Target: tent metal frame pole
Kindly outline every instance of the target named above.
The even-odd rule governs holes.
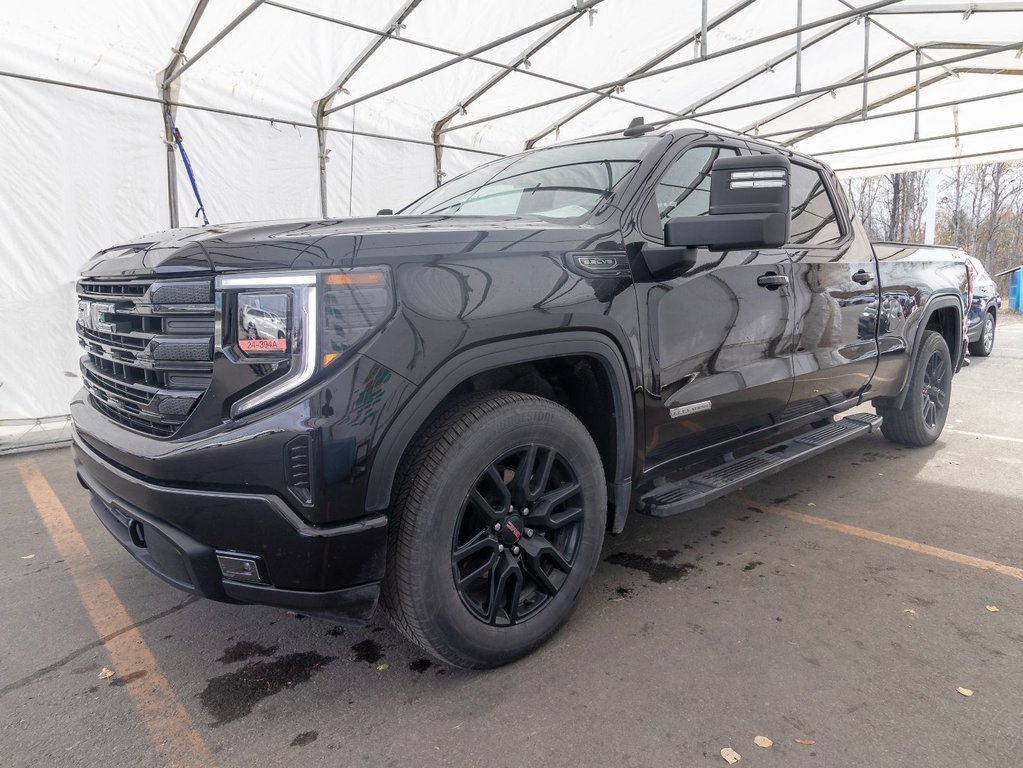
[[[702,34],[703,35],[734,16],[757,0],[740,0],[715,18],[707,20],[705,25],[701,26],[701,31],[694,31],[685,37],[629,72],[626,78],[631,78],[643,74],[690,45]],[[529,138],[525,143],[525,149],[531,149],[536,143],[599,103],[606,98],[614,98],[614,87],[599,87],[592,90],[594,97],[563,115]],[[678,114],[665,109],[670,114]]]
[[[889,27],[872,17],[872,25],[904,45],[908,49],[912,49],[922,53],[924,48],[931,47],[929,45],[915,44],[895,32]],[[856,7],[848,0],[838,0],[841,4],[851,9]],[[932,61],[936,59],[924,53],[925,57]],[[875,13],[880,13],[883,11],[879,11]]]
[[[669,109],[630,99],[614,93],[603,94],[599,89],[588,87],[539,72],[526,69],[516,69],[505,63],[479,56],[468,56],[467,60],[472,61],[524,76],[564,86],[577,91],[579,95],[593,94],[655,112],[673,116],[680,116]],[[381,31],[351,22],[282,3],[277,0],[264,0],[264,5],[295,13],[372,35],[381,36]],[[393,41],[453,56],[461,55],[459,51],[425,42],[408,36],[391,36]],[[728,130],[708,122],[708,126],[720,130]]]
[[[1007,45],[990,47],[967,54],[936,61],[922,63],[919,68],[920,71],[940,67],[946,67],[950,65],[1018,48],[1018,43],[1012,43]],[[685,119],[708,117],[742,108],[746,108],[788,100],[794,98],[795,94],[788,93],[775,96],[749,101],[737,106],[721,107],[686,115]],[[863,84],[864,78],[857,78],[841,84],[836,84],[804,90],[805,95],[829,93],[834,90]],[[913,66],[906,68],[870,75],[864,80],[871,83],[881,80],[913,74],[918,68]],[[654,125],[659,127],[677,121],[677,118],[654,122]],[[906,55],[912,51],[904,51],[901,55]],[[794,131],[784,131],[789,134]]]
[[[800,29],[790,28],[728,48],[708,53],[706,58],[691,59],[646,71],[595,86],[591,90],[610,90],[644,79],[675,71],[781,39],[791,37]],[[515,109],[491,115],[475,120],[448,127],[445,132],[457,130],[488,122],[578,97],[580,93],[576,92],[521,106]],[[803,31],[829,25],[846,18],[861,16],[866,12],[893,4],[902,0],[878,0],[853,11],[847,11],[807,23],[802,26]]]
[[[928,87],[953,76],[954,72],[941,72],[925,81],[920,82],[920,72],[916,71],[917,81],[915,85],[905,87],[883,97],[878,98],[861,108],[832,119],[828,125],[837,126],[857,121],[857,115],[861,121],[874,110],[911,94],[917,91],[917,102],[913,108],[906,111],[918,115],[920,107],[919,102],[919,89]],[[824,130],[813,129],[799,134],[794,138],[782,142],[787,145],[793,145],[819,134]]]
[[[920,115],[919,110],[920,106],[921,86],[921,73],[919,68],[922,57],[921,53],[918,49],[916,55],[917,71],[915,77],[915,95],[914,118],[914,140],[919,140],[920,132]]]
[[[165,86],[177,79],[211,50],[260,6],[264,0],[254,0],[226,26],[193,56],[174,72],[169,75],[164,81]]]
[[[181,33],[172,49],[173,55],[165,68],[160,74],[160,93],[162,105],[162,121],[164,125],[164,137],[166,161],[169,217],[170,228],[177,228],[179,224],[177,185],[177,161],[171,119],[173,95],[172,90],[173,76],[185,59],[185,50],[210,0],[196,0]]]
[[[797,0],[797,28],[800,28],[796,35],[796,45],[795,49],[796,53],[795,70],[795,93],[801,93],[802,87],[802,62],[803,44],[802,40],[803,8],[803,0]]]
[[[454,117],[465,112],[468,107],[514,71],[519,71],[518,67],[528,63],[529,58],[551,42],[582,17],[582,13],[564,19],[542,37],[530,45],[510,63],[508,69],[501,69],[450,109],[432,125],[431,136],[434,147],[434,166],[436,186],[441,185],[443,178],[442,162],[444,145],[442,141],[442,131]]]
[[[861,72],[858,68],[855,72],[832,84],[831,89],[827,91],[805,95],[794,104],[789,105],[737,131],[741,134],[748,134],[752,131],[754,135],[758,135],[759,130],[769,123],[774,121],[832,93],[837,89],[845,86],[861,77]],[[871,65],[872,71],[889,64],[908,54],[911,49],[898,51]]]
[[[822,41],[853,23],[856,19],[848,19],[837,23],[808,40],[805,44],[799,45],[781,53],[718,89],[702,97],[677,113],[682,116],[695,112],[699,109],[729,93],[733,90],[765,73],[794,56],[799,56],[802,50]],[[797,94],[799,86],[797,74]]]
[[[976,158],[980,159],[997,155],[1016,154],[1023,152],[1023,146],[1018,146],[963,155],[959,154],[941,157],[926,158],[918,160],[907,161],[904,166],[913,166],[943,162],[960,161],[964,159]],[[871,165],[851,166],[834,169],[836,173],[852,171],[867,170],[893,167],[893,163]]]
[[[708,33],[708,0],[702,0],[701,13],[701,28],[699,37],[700,43],[700,54],[701,58],[706,58],[708,51],[708,45],[707,41]]]
[[[831,128],[867,121],[907,115],[915,112],[915,107],[878,114],[868,114],[865,118],[851,119],[843,123],[829,122],[765,134],[761,134],[758,138],[770,138],[808,131],[823,132]],[[920,112],[982,101],[990,100],[1023,94],[1023,88],[1019,88],[955,100],[919,106]],[[790,141],[778,142],[787,146]]]
[[[0,70],[0,77],[4,77],[105,95],[159,105],[164,105],[163,99],[156,96],[148,96],[87,85],[2,70]],[[316,129],[315,123],[220,108],[174,100],[170,102],[169,106],[181,109],[186,109],[300,128]],[[327,126],[323,129],[329,132],[424,146],[433,146],[428,140]],[[503,153],[455,145],[449,145],[447,149],[495,158],[505,157]]]
[[[870,20],[869,16],[864,16],[864,40],[863,51],[864,49],[863,61],[862,80],[863,84],[862,101],[862,116],[866,116],[868,109],[868,80],[870,68],[869,50],[870,34]],[[916,64],[919,67],[919,59]],[[919,69],[917,69],[917,73],[919,76]]]
[[[967,12],[974,13],[999,12],[1016,12],[1023,11],[1023,2],[1006,3],[1002,2],[965,2],[957,5],[927,4],[901,6],[877,12],[884,15],[944,14],[943,13],[963,14]]]
[[[331,107],[325,111],[326,115],[345,109],[367,100],[399,88],[404,85],[411,83],[497,47],[555,23],[569,16],[586,12],[604,0],[585,0],[585,2],[579,1],[569,9],[529,25],[521,29],[491,41],[468,52],[459,55],[410,76],[406,77],[339,105]]]
[[[927,80],[920,82],[920,71],[916,71],[916,85],[907,87],[885,97],[877,100],[868,105],[868,112],[911,94],[915,92],[915,102],[913,108],[904,110],[903,114],[914,113],[915,135],[919,134],[920,93],[922,89],[959,74],[989,74],[1006,75],[1023,74],[1023,70],[1009,70],[993,68],[961,67],[944,71]],[[833,127],[853,122],[861,110],[857,110],[833,119],[828,125]],[[827,128],[809,130],[783,143],[792,145],[824,132]]]
[[[962,132],[953,132],[929,137],[909,139],[893,142],[889,142],[830,150],[815,151],[813,156],[817,157],[846,154],[893,147],[951,139],[959,137],[1010,130],[1023,129],[1023,122],[1008,125],[989,127]]]
[[[327,169],[328,151],[326,146],[328,133],[324,130],[326,117],[325,112],[339,92],[347,92],[344,87],[347,83],[384,43],[388,39],[401,31],[404,21],[423,0],[407,0],[390,19],[387,25],[342,72],[323,96],[312,106],[316,126],[318,145],[318,168],[321,216],[328,218]]]

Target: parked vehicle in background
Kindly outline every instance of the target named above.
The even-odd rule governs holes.
[[[967,258],[975,270],[973,299],[968,316],[968,327],[969,351],[971,355],[979,357],[989,356],[993,350],[998,314],[1002,301],[997,284],[977,258],[968,255]]]
[[[74,460],[100,521],[139,562],[182,590],[224,601],[268,604],[345,621],[366,621],[380,601],[406,637],[447,663],[476,669],[506,664],[539,647],[567,621],[597,564],[604,534],[621,532],[631,514],[677,515],[878,428],[891,442],[925,447],[941,434],[962,352],[969,283],[966,265],[925,246],[880,261],[830,168],[814,159],[750,138],[689,129],[660,130],[637,121],[621,134],[574,141],[496,160],[434,189],[395,216],[247,224],[180,230],[102,251],[84,266],[78,286],[83,388],[71,403]],[[277,339],[258,326],[252,311],[272,307],[285,327]],[[870,401],[877,414],[838,415]]]
[[[962,263],[968,266],[971,283],[971,300],[966,318],[969,355],[987,357],[993,350],[998,314],[1002,301],[997,284],[988,273],[979,259],[957,248],[950,246],[923,246],[916,244],[893,242],[875,242],[874,247],[879,261],[920,258],[931,261],[945,259]]]

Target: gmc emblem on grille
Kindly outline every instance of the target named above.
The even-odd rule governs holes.
[[[78,322],[85,329],[109,333],[117,331],[117,324],[114,320],[114,304],[81,300],[78,303]]]

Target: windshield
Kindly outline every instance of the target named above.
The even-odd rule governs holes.
[[[636,137],[625,139],[605,140],[551,147],[493,162],[469,172],[437,188],[401,211],[401,215],[532,215],[562,219],[579,217],[590,213],[617,188],[635,169],[643,155],[657,139],[653,137]]]

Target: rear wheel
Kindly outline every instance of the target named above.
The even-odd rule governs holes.
[[[993,349],[996,324],[996,319],[993,312],[989,311],[985,313],[985,317],[982,333],[979,339],[975,342],[971,342],[968,347],[970,354],[979,357],[987,357],[992,353]]]
[[[403,473],[396,484],[383,603],[393,622],[408,638],[447,663],[468,668],[494,667],[514,661],[541,645],[566,622],[597,563],[605,525],[606,495],[601,458],[586,429],[570,412],[549,400],[517,393],[491,392],[456,401],[438,415],[405,456]]]
[[[932,444],[942,432],[947,417],[951,393],[952,367],[948,348],[942,335],[934,331],[925,331],[916,365],[911,375],[908,392],[901,409],[878,407],[876,412],[883,417],[882,432],[889,441],[909,446],[924,446]]]

